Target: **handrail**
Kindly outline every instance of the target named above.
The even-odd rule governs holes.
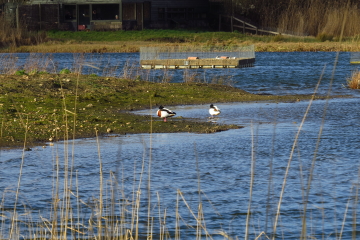
[[[293,36],[295,35],[284,33],[283,33],[272,31],[261,29],[260,29],[254,25],[253,25],[238,18],[231,16],[224,15],[220,15],[220,16],[234,19],[235,20],[244,24],[245,25],[250,26],[248,27],[233,24],[233,25],[231,26],[236,27],[249,30],[254,30],[258,32],[258,31],[271,34],[278,35],[282,34],[281,35]]]

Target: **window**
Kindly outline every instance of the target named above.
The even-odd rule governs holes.
[[[193,8],[168,8],[167,11],[167,18],[172,19],[176,19],[180,20],[187,19],[193,19],[193,14],[191,13],[195,11],[194,10]]]
[[[92,7],[92,20],[115,20],[119,19],[119,4],[93,4]]]
[[[163,8],[158,8],[158,19],[160,20],[164,20],[165,18],[165,9]]]
[[[68,21],[75,20],[76,20],[76,5],[64,5],[64,19]]]

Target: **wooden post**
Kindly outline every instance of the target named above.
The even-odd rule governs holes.
[[[16,6],[15,14],[16,28],[19,29],[20,28],[19,19],[19,5]]]
[[[144,3],[142,3],[141,6],[141,13],[142,21],[141,30],[144,30]]]
[[[241,22],[243,23],[243,32],[245,35],[245,21]]]
[[[232,0],[231,5],[232,9],[231,24],[231,32],[233,32],[233,25],[234,11],[234,6],[233,2],[235,1]]]
[[[120,1],[119,8],[119,19],[122,23],[123,22],[122,9],[122,1]],[[121,28],[122,30],[122,27]]]
[[[221,15],[219,15],[219,31],[221,31]]]
[[[41,9],[41,5],[39,2],[39,25],[40,23],[39,27],[41,31],[42,29],[42,22],[41,13],[42,15]]]

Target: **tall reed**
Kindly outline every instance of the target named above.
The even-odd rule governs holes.
[[[355,2],[346,4],[346,1],[327,1],[315,0],[303,5],[299,2],[291,1],[286,9],[277,18],[278,23],[277,27],[280,32],[291,32],[298,35],[304,35],[319,36],[320,34],[324,34],[338,38],[340,37],[342,29],[344,37],[352,36],[360,34],[360,27],[358,23],[360,19],[359,4]],[[342,28],[342,24],[344,19],[344,15],[346,15],[346,25]]]
[[[29,31],[23,26],[22,25],[18,27],[18,28],[11,24],[5,17],[5,16],[0,14],[0,49],[4,47],[16,48],[22,45],[31,45],[38,44],[43,42],[47,40],[46,33],[44,32],[37,32]]]

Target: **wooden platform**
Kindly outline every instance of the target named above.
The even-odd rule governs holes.
[[[152,60],[140,60],[140,64],[143,69],[178,69],[201,68],[234,68],[253,67],[255,62],[255,58],[237,58],[233,59],[166,59],[156,60],[158,59]]]

